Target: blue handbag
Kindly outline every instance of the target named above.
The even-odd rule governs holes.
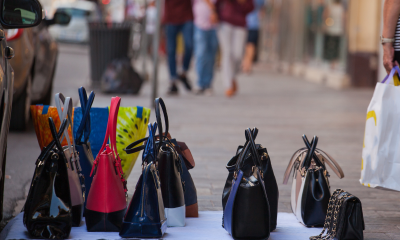
[[[89,140],[88,142],[91,130],[90,115],[90,110],[94,100],[95,96],[94,92],[92,90],[88,100],[87,94],[85,88],[81,87],[79,90],[79,95],[81,103],[81,108],[80,108],[82,115],[82,119],[77,130],[74,134],[75,134],[76,144],[76,148],[79,154],[79,160],[81,167],[85,180],[84,182],[86,190],[85,193],[85,200],[84,205],[86,208],[86,200],[88,196],[92,181],[93,177],[90,176],[90,175],[94,160]],[[77,126],[79,124],[74,124]]]
[[[89,120],[91,128],[90,129],[90,133],[88,141],[90,144],[94,159],[96,158],[102,146],[104,138],[106,133],[107,125],[108,121],[109,111],[108,107],[100,108],[96,108],[94,107],[90,109],[90,120]],[[74,110],[74,116],[73,133],[75,137],[83,117],[82,111],[82,107],[76,107]]]
[[[165,215],[160,183],[159,173],[155,165],[155,162],[157,155],[155,143],[155,135],[157,128],[157,123],[152,124],[148,123],[149,137],[142,156],[142,173],[136,186],[136,189],[125,216],[123,222],[119,235],[124,238],[161,238],[167,230],[167,223]]]
[[[228,199],[223,212],[223,226],[230,235],[235,239],[268,239],[270,235],[270,211],[269,204],[264,182],[264,177],[262,171],[260,159],[253,138],[253,134],[250,129],[246,129],[246,143],[239,157],[232,181],[232,187],[230,191]],[[244,164],[246,159],[250,157],[252,160],[252,164]]]

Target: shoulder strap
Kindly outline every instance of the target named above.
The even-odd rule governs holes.
[[[303,161],[302,165],[307,169],[311,166],[311,160],[314,159],[314,160],[317,165],[317,166],[322,167],[325,171],[326,169],[326,168],[323,162],[322,163],[316,154],[315,155],[315,150],[311,151],[310,151],[315,140],[316,141],[317,141],[315,145],[318,143],[318,137],[316,136],[315,135],[313,139],[310,144],[305,134],[302,137],[305,144],[309,151],[307,154],[307,158]],[[316,150],[316,146],[315,147]]]
[[[287,185],[289,178],[294,166],[294,164],[299,157],[304,153],[308,151],[308,149],[306,148],[302,148],[298,150],[292,155],[292,156],[290,161],[285,172],[284,177],[283,184]]]
[[[127,154],[132,154],[140,151],[145,149],[145,145],[141,145],[138,147],[134,147],[148,140],[150,138],[148,137],[145,138],[141,139],[134,142],[128,145],[124,150]]]
[[[56,127],[52,118],[50,116],[49,119],[48,118],[50,128],[53,138],[54,143],[53,143],[58,149],[61,153],[63,156],[64,154],[64,152],[62,147],[61,142],[59,139],[62,134],[68,125],[67,120],[65,119],[63,119],[61,126],[60,124],[59,135],[57,132]],[[64,158],[68,166],[68,161],[64,155]],[[52,146],[51,148],[53,148]]]
[[[90,115],[90,111],[95,97],[95,93],[92,91],[89,96],[89,99],[88,99],[86,91],[84,87],[80,87],[82,88],[79,88],[79,96],[81,104],[82,115],[82,119],[79,127],[76,133],[76,134],[75,138],[78,144],[82,144],[82,136],[84,136],[84,140],[83,143],[87,143],[88,142],[91,130]]]
[[[344,178],[344,176],[345,176],[343,171],[339,164],[337,163],[333,157],[324,151],[320,149],[317,148],[316,151],[323,156],[326,161],[325,161],[335,173],[340,179]]]

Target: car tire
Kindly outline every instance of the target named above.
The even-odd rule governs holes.
[[[20,131],[24,131],[26,128],[28,124],[30,117],[31,94],[32,86],[32,78],[29,74],[26,84],[25,88],[21,95],[17,100],[13,102],[12,109],[10,127],[11,130]]]

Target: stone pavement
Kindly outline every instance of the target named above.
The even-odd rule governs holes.
[[[239,94],[229,100],[224,96],[220,76],[217,74],[214,86],[215,94],[209,97],[188,94],[180,86],[181,94],[175,97],[169,97],[165,95],[168,84],[168,76],[165,63],[161,63],[159,96],[163,97],[167,106],[170,123],[170,132],[172,136],[188,144],[196,161],[196,166],[191,172],[197,188],[200,210],[221,210],[221,194],[227,176],[226,163],[235,153],[237,146],[245,142],[244,129],[250,127],[259,127],[259,132],[256,142],[268,148],[279,187],[280,193],[279,212],[290,212],[290,181],[288,186],[282,185],[283,175],[292,153],[304,145],[301,136],[306,133],[310,138],[314,135],[319,136],[319,147],[327,151],[337,160],[344,170],[346,177],[340,181],[331,170],[331,189],[342,188],[359,197],[362,201],[366,226],[365,239],[400,239],[400,193],[371,189],[359,185],[362,146],[367,106],[372,96],[373,90],[367,89],[334,90],[296,78],[271,72],[263,64],[257,67],[252,75],[243,75],[239,77]],[[30,182],[33,166],[24,164],[29,156],[39,151],[33,129],[27,133],[21,134],[10,134],[8,155],[14,157],[8,161],[18,161],[18,167],[7,166],[7,172],[14,172],[13,176],[23,178],[20,182]],[[77,93],[76,86],[86,85],[88,77],[88,69],[81,69],[86,65],[79,62],[88,58],[86,54],[78,57],[63,55],[64,66],[57,71],[64,71],[64,77],[58,78],[54,86],[54,92]],[[139,106],[150,107],[153,101],[150,97],[150,84],[145,84],[139,96],[122,95],[122,106]],[[141,170],[137,163],[128,180],[129,195],[132,195]],[[94,106],[102,106],[109,105],[111,95],[102,94],[97,90]],[[22,147],[30,146],[36,150],[17,151]],[[71,73],[73,78],[69,84],[63,82]],[[75,58],[76,69],[68,65]],[[195,81],[195,74],[191,72],[191,80]],[[80,76],[82,80],[71,82]],[[20,174],[21,169],[30,169]],[[152,122],[156,118],[152,112]],[[24,141],[19,143],[22,136]]]

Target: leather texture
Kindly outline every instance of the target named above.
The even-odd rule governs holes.
[[[66,156],[69,163],[68,171],[70,190],[71,201],[72,207],[72,227],[80,226],[83,216],[85,198],[85,194],[84,177],[81,172],[81,168],[80,164],[79,155],[74,147],[76,146],[74,137],[69,136],[69,131],[67,130],[69,126],[72,126],[72,112],[73,106],[72,99],[69,97],[65,98],[62,93],[56,93],[55,96],[55,102],[59,117],[62,120],[67,119],[67,127],[64,131],[61,142],[62,142],[65,137],[68,145],[63,147],[64,149],[64,155]]]
[[[223,226],[234,239],[268,239],[270,235],[270,206],[268,202],[268,198],[261,168],[261,159],[258,154],[258,150],[253,139],[257,134],[258,130],[255,128],[254,130],[246,129],[246,136],[247,140],[238,158],[232,179],[230,180],[231,188],[224,206]],[[244,171],[248,154],[251,155],[252,169],[251,173]]]
[[[315,240],[329,239],[338,240],[364,240],[363,231],[365,228],[361,201],[355,196],[348,192],[341,189],[336,189],[332,195],[330,199],[329,206],[330,212],[325,221],[324,228],[320,235],[310,237],[310,239]]]
[[[171,139],[171,141],[174,145],[174,147],[178,154],[181,162],[182,170],[182,174],[181,176],[184,187],[184,195],[186,210],[186,217],[198,217],[198,210],[197,191],[193,180],[189,171],[188,166],[193,168],[195,164],[193,157],[189,149],[185,143],[176,141],[176,139]],[[190,160],[185,159],[188,157]]]
[[[31,237],[36,238],[59,239],[64,239],[68,238],[72,227],[72,219],[71,200],[69,186],[67,164],[67,160],[64,155],[64,152],[59,139],[67,125],[67,119],[62,122],[59,133],[57,134],[55,125],[51,117],[49,123],[53,139],[48,146],[44,147],[37,161],[35,170],[26,202],[24,208],[23,222],[27,229]]]
[[[105,149],[96,158],[93,165],[91,175],[93,176],[93,180],[87,201],[85,218],[88,231],[112,231],[119,231],[122,224],[122,216],[124,215],[126,208],[126,182],[124,178],[119,157],[116,148],[116,120],[121,99],[116,97],[111,99],[111,108],[105,138],[101,150]],[[106,216],[111,216],[106,218],[98,218],[97,216],[102,213]],[[110,138],[110,145],[107,144],[108,138]],[[121,218],[113,217],[121,215]],[[92,214],[86,215],[89,211]],[[97,212],[99,214],[94,214],[93,212]],[[101,222],[105,222],[103,226]]]
[[[289,177],[293,171],[293,179],[291,195],[291,206],[293,212],[301,223],[308,227],[317,226],[322,226],[327,212],[329,200],[331,196],[329,180],[329,174],[325,164],[328,164],[340,178],[344,177],[343,171],[337,162],[328,154],[320,149],[317,148],[318,141],[318,137],[314,136],[313,140],[310,143],[305,135],[303,135],[303,140],[306,146],[305,148],[302,148],[295,152],[292,157],[286,170],[284,178],[284,184],[287,184]]]
[[[90,113],[91,109],[95,96],[93,90],[90,94],[89,98],[87,97],[87,93],[84,87],[80,87],[78,92],[80,100],[82,116],[78,129],[74,134],[76,142],[76,149],[79,154],[79,159],[81,167],[81,171],[84,176],[85,180],[85,199],[87,200],[93,178],[90,175],[94,160],[89,139],[91,131],[91,124]],[[86,201],[83,206],[86,207]]]
[[[363,230],[365,230],[365,226],[364,221],[361,202],[356,196],[352,196],[347,198],[346,199],[341,207],[340,212],[339,223],[336,237],[333,239],[338,240],[364,240],[363,234]]]
[[[156,130],[156,123],[153,125],[149,123],[149,134],[151,141],[147,141],[144,154],[142,155],[143,169],[142,173],[136,186],[135,192],[129,206],[128,210],[125,215],[122,227],[119,235],[124,238],[161,238],[166,231],[167,225],[162,196],[159,175],[154,163],[151,161],[147,164],[148,160],[144,158],[153,158],[154,154],[150,152],[155,151],[154,146],[155,142],[154,137]]]
[[[271,231],[275,230],[277,225],[278,204],[279,198],[279,191],[269,155],[267,149],[258,144],[256,144],[258,155],[260,156],[261,168],[264,178],[264,183],[266,190],[270,207],[270,227]],[[232,184],[233,175],[237,165],[239,157],[243,150],[243,146],[239,146],[236,155],[228,162],[226,167],[229,172],[224,188],[222,196],[222,205],[224,209],[229,195]],[[244,160],[242,171],[247,175],[251,174],[253,165],[252,156],[249,152]],[[257,135],[258,129],[255,128],[253,131],[253,139],[255,139]]]

